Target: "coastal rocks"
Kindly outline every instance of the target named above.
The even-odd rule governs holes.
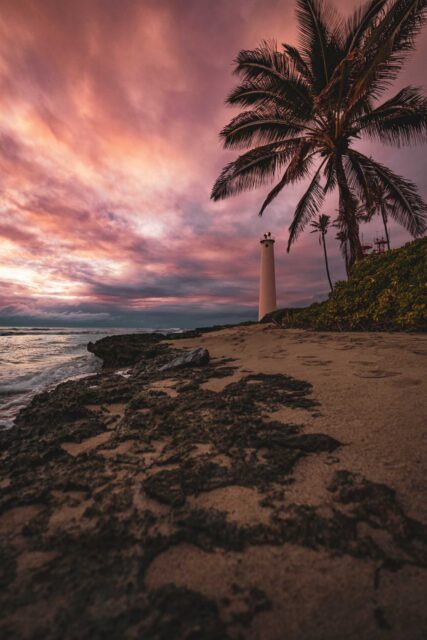
[[[175,638],[189,638],[208,640],[231,640],[224,623],[221,619],[219,607],[214,600],[210,600],[199,593],[183,588],[179,588],[173,585],[166,585],[160,589],[152,592],[145,612],[145,617],[149,621],[145,629],[144,637],[165,640]]]
[[[159,344],[165,339],[164,335],[157,333],[151,333],[149,334],[137,334],[110,336],[101,339],[94,343],[89,342],[87,346],[88,351],[103,359],[103,368],[123,367],[135,364],[141,359],[148,360],[155,358],[168,351],[166,344]]]
[[[163,371],[185,367],[203,366],[208,363],[210,358],[209,353],[205,348],[200,347],[194,349],[175,358],[171,362],[167,363],[159,368],[159,371]]]
[[[148,496],[158,500],[163,503],[173,506],[180,506],[184,504],[185,500],[185,496],[181,484],[181,475],[179,471],[173,470],[164,470],[148,478],[144,484],[144,489]]]
[[[219,325],[210,327],[198,328],[186,331],[171,333],[162,333],[158,332],[150,333],[139,333],[108,336],[97,341],[95,343],[89,342],[87,346],[88,351],[102,359],[104,368],[125,367],[134,365],[142,360],[147,361],[152,360],[164,354],[171,353],[171,348],[167,345],[167,341],[172,340],[183,340],[190,338],[202,337],[206,333],[217,331],[233,325]],[[243,322],[242,326],[255,324],[252,322]]]

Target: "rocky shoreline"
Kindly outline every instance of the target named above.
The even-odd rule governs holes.
[[[255,623],[265,616],[274,622],[276,605],[264,587],[266,577],[254,569],[248,574],[238,569],[250,557],[270,553],[273,574],[281,562],[286,573],[286,552],[326,558],[338,563],[350,582],[354,565],[366,567],[372,578],[372,593],[379,593],[384,574],[396,574],[410,567],[427,570],[427,527],[406,513],[392,488],[348,469],[332,470],[347,443],[320,431],[306,431],[301,415],[315,421],[323,410],[310,383],[285,374],[240,371],[233,357],[216,357],[197,365],[163,368],[188,350],[187,342],[205,335],[198,331],[182,336],[139,335],[107,337],[87,347],[105,362],[103,371],[90,377],[60,384],[55,390],[39,395],[20,414],[12,431],[0,434],[1,456],[0,483],[0,633],[3,638],[84,639],[119,638],[220,640],[246,638],[354,638],[361,628],[338,613],[340,594],[336,586],[336,612],[321,608],[315,614],[327,631],[317,636],[306,626],[274,630],[273,622],[261,632]],[[326,487],[329,504],[297,503],[288,497],[296,487],[295,469],[318,458],[333,471]],[[370,625],[364,638],[398,637],[380,598],[372,597],[365,614]],[[414,640],[423,637],[419,619],[414,620],[406,637]],[[217,584],[216,564],[223,564],[228,583]],[[187,575],[192,588],[176,579],[176,565]],[[277,417],[285,410],[298,418],[285,421]],[[328,627],[328,618],[338,616],[337,626]]]

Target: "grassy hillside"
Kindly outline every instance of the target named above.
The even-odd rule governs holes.
[[[271,315],[286,326],[330,330],[427,330],[427,238],[423,238],[407,244],[403,247],[380,255],[372,255],[355,265],[348,281],[337,283],[334,290],[325,302],[313,305],[304,309],[280,310]]]

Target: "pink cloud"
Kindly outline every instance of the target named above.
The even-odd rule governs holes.
[[[155,0],[62,0],[3,0],[0,27],[0,177],[1,188],[0,259],[3,268],[0,301],[3,317],[25,316],[64,321],[105,321],[128,317],[134,322],[158,308],[158,314],[195,312],[228,314],[234,309],[249,317],[257,303],[258,237],[267,229],[275,233],[280,304],[305,304],[328,293],[321,255],[315,237],[306,233],[288,256],[284,253],[288,225],[303,185],[282,195],[260,221],[256,214],[266,192],[262,189],[216,205],[208,200],[212,184],[222,166],[234,155],[221,150],[217,132],[234,113],[223,102],[234,81],[231,64],[239,49],[254,47],[265,37],[297,44],[293,4],[277,0],[166,0],[160,3]],[[424,149],[393,150],[370,147],[380,158],[416,181],[427,196]],[[423,83],[427,40],[425,35],[419,40],[419,50],[399,82]],[[338,279],[344,275],[339,249],[331,234],[329,242],[333,275]],[[405,232],[392,227],[392,240],[396,247],[407,239]],[[353,8],[359,3],[349,0],[339,8]],[[336,203],[331,200],[325,205],[333,215]],[[375,224],[366,234],[375,234]]]

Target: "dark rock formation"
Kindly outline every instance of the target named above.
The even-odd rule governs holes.
[[[158,369],[161,371],[165,371],[185,367],[198,366],[202,366],[208,363],[210,358],[209,353],[206,348],[200,347],[191,350],[183,354],[176,357],[170,362],[163,365]]]
[[[157,357],[162,354],[173,352],[165,345],[160,343],[173,339],[178,340],[200,337],[204,334],[233,326],[243,326],[255,324],[251,322],[245,322],[240,325],[221,325],[199,328],[178,333],[172,333],[166,334],[158,332],[150,333],[125,334],[121,335],[108,336],[99,340],[94,343],[90,342],[87,347],[89,352],[93,353],[102,360],[104,368],[110,368],[134,365],[139,361],[143,359],[146,361]]]
[[[164,335],[157,333],[149,334],[132,334],[126,335],[108,336],[94,343],[90,342],[87,347],[89,351],[103,360],[103,367],[109,368],[133,365],[142,359],[148,360],[154,358],[163,353],[167,352],[167,347],[163,344],[159,344],[165,339]]]

